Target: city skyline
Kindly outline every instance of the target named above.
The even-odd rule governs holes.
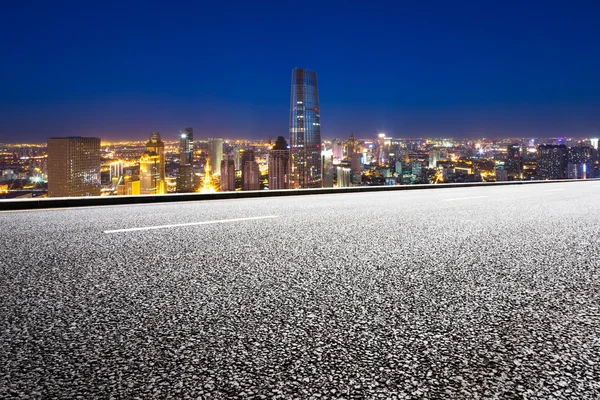
[[[5,60],[0,101],[0,142],[44,142],[51,136],[94,136],[109,140],[143,140],[152,131],[164,132],[165,138],[187,126],[194,126],[198,137],[248,138],[277,137],[288,130],[289,69],[303,66],[319,72],[321,109],[325,110],[322,137],[332,139],[352,132],[362,137],[378,131],[399,137],[597,136],[600,132],[600,81],[596,78],[600,57],[592,50],[600,35],[595,19],[599,5],[564,6],[544,3],[480,5],[474,2],[459,2],[451,7],[440,2],[422,6],[345,4],[343,9],[330,2],[319,6],[319,14],[299,17],[304,23],[311,17],[311,30],[302,43],[303,52],[291,45],[305,24],[290,25],[286,23],[295,12],[294,4],[221,6],[159,9],[149,4],[141,14],[135,2],[121,5],[118,10],[109,3],[89,8],[75,3],[57,8],[34,2],[30,7],[14,4],[5,11],[1,32],[12,38],[0,47]],[[359,27],[347,21],[360,21]]]

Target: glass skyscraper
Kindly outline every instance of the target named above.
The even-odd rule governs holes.
[[[321,136],[320,127],[320,114],[317,78],[316,72],[302,68],[296,68],[292,70],[290,114],[290,188],[294,189],[301,188],[322,188]]]

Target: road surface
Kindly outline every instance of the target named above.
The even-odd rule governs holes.
[[[345,194],[82,208],[0,213],[0,397],[67,398],[405,398],[539,398],[600,399],[600,182],[548,184]]]

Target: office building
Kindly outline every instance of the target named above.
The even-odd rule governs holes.
[[[350,168],[342,167],[338,166],[336,169],[336,173],[337,177],[336,187],[340,188],[343,187],[350,187],[351,181],[351,170]]]
[[[230,159],[224,159],[221,163],[220,172],[221,170],[220,179],[220,191],[235,191],[235,164],[234,160]]]
[[[161,139],[159,132],[153,132],[149,140],[146,144],[146,150],[140,160],[140,194],[166,194],[165,165],[164,143]]]
[[[193,164],[193,128],[189,127],[184,129],[180,134],[179,152],[180,156],[180,165],[189,165]]]
[[[287,142],[283,136],[279,136],[275,144],[269,153],[268,168],[269,189],[272,190],[289,189],[289,161],[290,153]]]
[[[507,147],[506,169],[508,176],[508,180],[520,180],[522,177],[522,147],[518,144],[512,144]]]
[[[49,139],[47,148],[48,192],[49,197],[94,196],[100,195],[101,186],[100,177],[100,138],[92,137],[55,137]]]
[[[184,129],[180,134],[179,151],[179,157],[180,163],[177,172],[177,177],[176,182],[177,192],[194,192],[194,181],[193,158],[193,128],[189,127]]]
[[[209,149],[208,153],[210,166],[211,171],[213,176],[219,176],[221,172],[220,170],[221,166],[221,162],[223,159],[223,138],[209,138]]]
[[[248,150],[243,153],[242,160],[243,164],[242,169],[242,189],[246,191],[249,190],[260,190],[260,174],[259,167],[258,163],[254,160],[254,153],[252,150]]]
[[[566,176],[566,172],[568,160],[567,155],[567,147],[564,145],[540,145],[538,148],[536,171],[538,179],[543,180],[564,179]]]
[[[322,186],[321,137],[320,124],[320,112],[318,92],[317,74],[313,71],[301,68],[297,68],[292,71],[290,106],[290,188],[296,189],[301,188],[318,188]]]

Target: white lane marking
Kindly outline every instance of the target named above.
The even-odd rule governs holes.
[[[441,201],[449,201],[462,200],[477,199],[482,198],[486,198],[490,196],[476,196],[472,197],[456,198],[444,199]]]
[[[566,190],[564,189],[553,189],[549,190],[546,190],[546,192],[562,191]]]
[[[271,218],[277,218],[277,215],[266,216],[252,217],[231,219],[221,220],[217,220],[197,222],[177,224],[173,224],[156,226],[143,227],[120,229],[103,231],[104,234],[126,232],[138,231],[151,230],[164,229],[187,226],[191,226],[212,224],[234,222],[243,221],[264,219]]]

